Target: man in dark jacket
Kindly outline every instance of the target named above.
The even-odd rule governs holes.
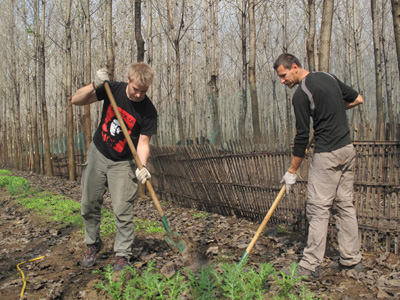
[[[302,68],[298,59],[290,54],[281,54],[274,64],[274,68],[281,82],[290,88],[300,84],[293,96],[292,102],[296,119],[296,133],[291,165],[281,182],[286,184],[286,190],[290,193],[297,178],[297,171],[304,157],[309,138],[311,117],[313,122],[315,141],[314,153],[308,175],[308,197],[306,207],[306,212],[309,223],[308,241],[298,268],[298,275],[306,275],[309,280],[316,280],[321,278],[320,266],[323,260],[326,247],[328,225],[331,211],[334,217],[337,230],[340,254],[339,267],[359,270],[363,269],[359,247],[358,226],[353,200],[353,191],[354,175],[352,170],[354,165],[355,151],[351,139],[345,111],[363,103],[363,98],[353,89],[346,85],[333,75],[323,72],[310,72]]]

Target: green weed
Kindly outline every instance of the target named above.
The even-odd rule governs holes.
[[[143,272],[139,275],[136,270],[131,267],[125,268],[121,273],[119,280],[113,282],[112,278],[114,273],[112,266],[108,266],[103,270],[96,270],[94,273],[102,274],[104,281],[94,286],[99,288],[107,292],[109,296],[116,300],[147,299],[145,300],[160,299],[179,299],[181,295],[185,294],[189,291],[188,286],[189,284],[186,279],[179,271],[172,277],[166,277],[159,273],[155,267],[154,261],[151,261]],[[125,278],[131,278],[127,281]]]
[[[196,213],[192,212],[192,218],[195,219],[203,219],[208,217],[209,215],[209,213],[201,211],[202,212],[198,212]]]
[[[2,169],[0,171],[0,175],[12,175],[12,172],[8,170]]]
[[[154,261],[150,261],[146,269],[139,274],[138,271],[130,267],[125,268],[121,274],[119,280],[112,281],[114,271],[110,265],[103,270],[93,271],[102,275],[104,280],[95,286],[105,291],[113,299],[123,300],[128,299],[181,299],[190,294],[195,300],[236,299],[250,300],[259,299],[274,299],[279,300],[283,299],[298,300],[317,300],[314,294],[309,292],[303,284],[297,289],[293,289],[293,286],[303,278],[297,278],[296,273],[297,264],[291,265],[291,275],[281,274],[283,278],[278,278],[272,264],[263,263],[258,268],[252,267],[239,266],[235,263],[225,263],[218,267],[215,263],[211,265],[202,267],[196,275],[191,271],[186,269],[183,275],[179,270],[173,277],[166,277],[159,273],[155,266]],[[274,296],[269,296],[267,283],[268,279],[272,274],[275,278],[275,282],[281,289],[278,295]]]
[[[29,181],[24,178],[15,176],[0,176],[0,187],[5,187],[10,193],[12,195],[20,194],[28,192],[30,188],[30,184]]]
[[[57,195],[53,195],[48,192],[44,191],[33,195],[25,195],[18,198],[18,202],[26,208],[40,213],[47,216],[51,220],[65,224],[69,224],[73,226],[82,226],[82,220],[80,214],[80,204],[70,199],[63,196]]]
[[[300,297],[296,296],[296,291],[293,291],[294,286],[299,282],[301,282],[307,276],[297,276],[297,270],[298,264],[294,262],[289,268],[289,274],[286,274],[282,271],[280,271],[281,278],[278,277],[276,273],[274,276],[275,281],[281,289],[278,295],[274,297],[274,300],[282,300],[286,299],[295,300],[315,300],[317,299],[313,293],[309,292],[303,284],[300,285],[300,292],[298,293]]]
[[[165,229],[161,226],[159,222],[151,220],[143,219],[136,219],[135,217],[134,222],[136,230],[148,232],[146,233],[164,233],[165,231]]]

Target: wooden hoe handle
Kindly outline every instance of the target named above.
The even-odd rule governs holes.
[[[119,111],[118,107],[113,96],[108,82],[103,82],[109,99],[116,116],[120,124],[120,126],[126,139],[135,161],[140,171],[143,167],[128,131]],[[162,218],[165,215],[158,200],[150,181],[148,179],[146,182],[146,186],[155,205],[157,210]]]

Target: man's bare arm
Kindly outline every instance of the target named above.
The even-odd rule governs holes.
[[[71,103],[78,106],[87,105],[98,101],[95,91],[92,84],[83,87],[77,90],[76,92],[71,99]]]
[[[359,94],[357,98],[356,97],[355,101],[351,102],[344,101],[345,108],[346,110],[351,109],[361,104],[363,104],[364,101],[362,96]]]
[[[140,134],[138,143],[137,148],[137,153],[142,164],[142,165],[146,165],[147,164],[147,160],[150,154],[150,142],[151,136],[145,135]]]

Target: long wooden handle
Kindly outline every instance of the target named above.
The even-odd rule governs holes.
[[[276,208],[283,196],[286,190],[286,184],[283,184],[283,185],[278,195],[275,199],[268,212],[258,229],[250,243],[242,256],[241,260],[239,262],[239,266],[241,265],[244,260],[248,255],[254,246],[259,237],[266,226]],[[312,143],[313,143],[314,139],[314,135],[312,133],[312,135],[307,146],[305,154],[307,154]]]
[[[135,161],[140,171],[143,167],[128,131],[119,111],[118,107],[113,96],[108,82],[103,82],[109,99],[116,116],[120,124],[120,126],[126,139]],[[146,181],[146,186],[155,205],[157,210],[162,218],[165,215],[158,200],[154,190],[149,180]]]

